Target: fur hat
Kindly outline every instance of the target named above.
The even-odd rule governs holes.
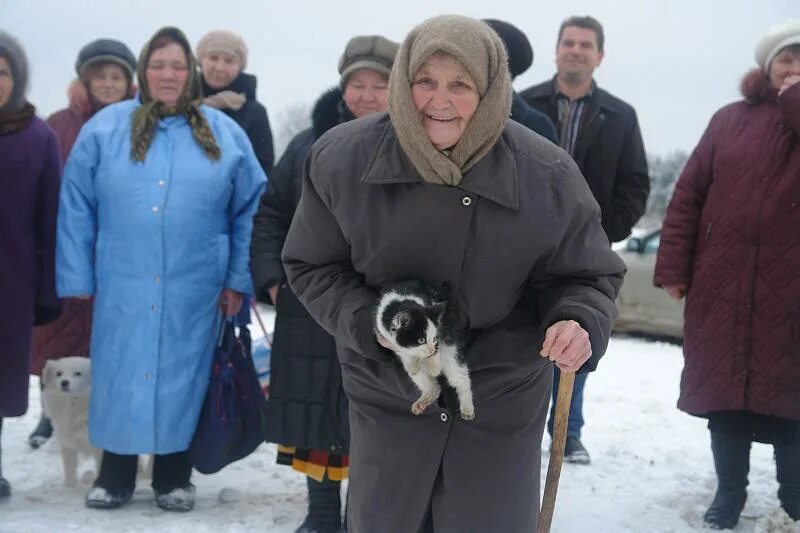
[[[785,47],[796,44],[800,44],[800,19],[791,19],[770,27],[765,35],[755,47],[755,59],[758,65],[768,74],[772,61]]]
[[[515,26],[507,22],[495,19],[483,19],[498,35],[504,43],[508,54],[508,65],[512,79],[525,72],[532,65],[534,57],[534,53],[529,41],[525,34]]]
[[[350,74],[360,69],[366,69],[374,71],[389,77],[400,44],[379,35],[357,36],[350,39],[339,61],[338,70],[340,74],[340,84],[343,88]]]
[[[100,62],[112,62],[122,67],[128,77],[130,83],[133,79],[136,68],[136,59],[133,54],[126,45],[117,40],[101,38],[93,41],[84,46],[80,51],[76,60],[75,67],[77,73],[80,78],[83,78],[87,68],[91,65]]]
[[[8,113],[12,113],[20,111],[26,105],[25,95],[28,83],[28,64],[26,55],[23,49],[17,40],[6,32],[0,31],[0,56],[6,59],[11,69],[14,81],[11,97],[1,111]]]
[[[203,57],[215,52],[227,54],[237,58],[241,66],[241,71],[247,67],[248,51],[246,44],[240,35],[228,30],[216,30],[208,33],[201,38],[196,47],[196,53],[198,60],[202,62]]]
[[[512,88],[505,46],[496,33],[484,22],[460,15],[446,15],[431,18],[414,28],[403,41],[390,77],[388,105],[390,118],[404,152],[423,178],[428,182],[456,186],[465,173],[486,155],[494,146],[502,133],[510,114],[512,95]],[[480,98],[478,107],[456,145],[447,153],[437,150],[426,134],[412,97],[411,84],[418,70],[436,52],[443,52],[452,56],[463,66],[475,81]]]

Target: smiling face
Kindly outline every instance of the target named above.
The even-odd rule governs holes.
[[[205,81],[211,89],[222,89],[229,86],[236,78],[239,74],[241,70],[241,64],[235,56],[226,53],[218,52],[212,52],[203,57],[201,63],[202,74]]]
[[[12,70],[10,65],[6,58],[0,56],[0,109],[2,109],[9,101],[13,92],[14,86],[14,80]]]
[[[368,69],[359,69],[348,76],[342,97],[346,105],[356,118],[383,111],[387,108],[388,80],[386,76]]]
[[[599,50],[597,36],[593,30],[575,26],[565,26],[557,46],[556,55],[556,63],[559,77],[564,81],[570,83],[578,83],[585,82],[591,79],[594,71],[600,64],[604,54]]]
[[[418,70],[412,82],[412,96],[414,104],[421,117],[423,127],[431,142],[439,151],[451,148],[459,141],[478,107],[480,98],[475,81],[462,65],[453,56],[438,54],[429,58]]]
[[[114,63],[101,63],[96,65],[91,66],[87,75],[89,92],[97,101],[105,105],[115,103],[123,99],[127,94],[129,85],[129,81],[122,67]]]
[[[152,52],[146,65],[146,79],[151,98],[156,101],[160,101],[172,107],[176,104],[186,85],[189,74],[187,57],[182,47],[178,43],[170,42],[170,43]]]

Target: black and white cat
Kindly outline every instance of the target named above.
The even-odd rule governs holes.
[[[469,371],[461,355],[462,334],[455,324],[449,323],[446,312],[448,296],[446,291],[438,287],[417,281],[403,281],[388,285],[381,290],[375,321],[376,332],[391,343],[391,348],[400,359],[407,373],[421,392],[420,397],[411,405],[411,411],[416,415],[422,414],[427,407],[438,399],[441,391],[437,378],[442,373],[458,395],[461,417],[466,420],[474,419],[475,413]]]

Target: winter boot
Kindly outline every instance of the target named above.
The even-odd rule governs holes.
[[[3,477],[2,470],[2,450],[0,447],[0,501],[9,498],[11,493],[11,487],[9,482]],[[0,439],[2,435],[2,424],[4,418],[0,417]]]
[[[581,442],[579,438],[575,437],[570,437],[568,436],[565,443],[564,456],[564,461],[569,463],[586,465],[590,464],[590,457],[586,449]]]
[[[156,493],[156,503],[158,507],[166,511],[179,512],[188,512],[193,509],[195,500],[195,488],[193,484],[189,483],[187,485],[177,488],[165,493]]]
[[[28,444],[33,449],[37,449],[47,442],[47,441],[52,435],[53,431],[53,427],[50,419],[44,415],[42,415],[37,426],[28,438]]]
[[[307,476],[309,507],[308,514],[301,526],[294,533],[338,533],[342,526],[341,511],[340,482],[331,480],[326,476],[321,483]]]
[[[132,490],[124,490],[120,492],[111,492],[102,486],[94,485],[87,493],[85,499],[85,504],[88,508],[101,509],[113,509],[118,508],[131,500],[133,492]]]
[[[800,520],[800,435],[791,442],[775,442],[775,456],[777,471],[777,479],[779,484],[778,495],[782,507],[791,518],[796,521]]]
[[[136,479],[137,455],[121,455],[103,451],[99,474],[93,486],[86,494],[85,503],[87,507],[97,509],[114,509],[122,506],[131,500],[135,486]]]
[[[703,518],[710,529],[731,529],[737,524],[746,500],[746,487],[748,483],[749,463],[751,441],[748,435],[731,435],[711,431],[711,445],[718,482],[718,487],[713,501]]]

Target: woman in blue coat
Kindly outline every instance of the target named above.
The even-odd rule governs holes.
[[[134,491],[138,454],[154,454],[153,488],[159,508],[185,512],[193,508],[194,488],[190,481],[191,466],[186,456],[206,391],[221,308],[227,316],[235,315],[251,286],[248,257],[253,215],[266,179],[245,133],[225,114],[201,105],[195,63],[188,41],[179,29],[167,27],[158,31],[144,48],[136,69],[141,94],[136,99],[108,106],[83,127],[67,162],[63,179],[58,223],[57,286],[60,297],[95,297],[91,346],[93,379],[89,426],[91,443],[104,451],[100,474],[85,499],[88,507],[115,508],[129,501]]]

